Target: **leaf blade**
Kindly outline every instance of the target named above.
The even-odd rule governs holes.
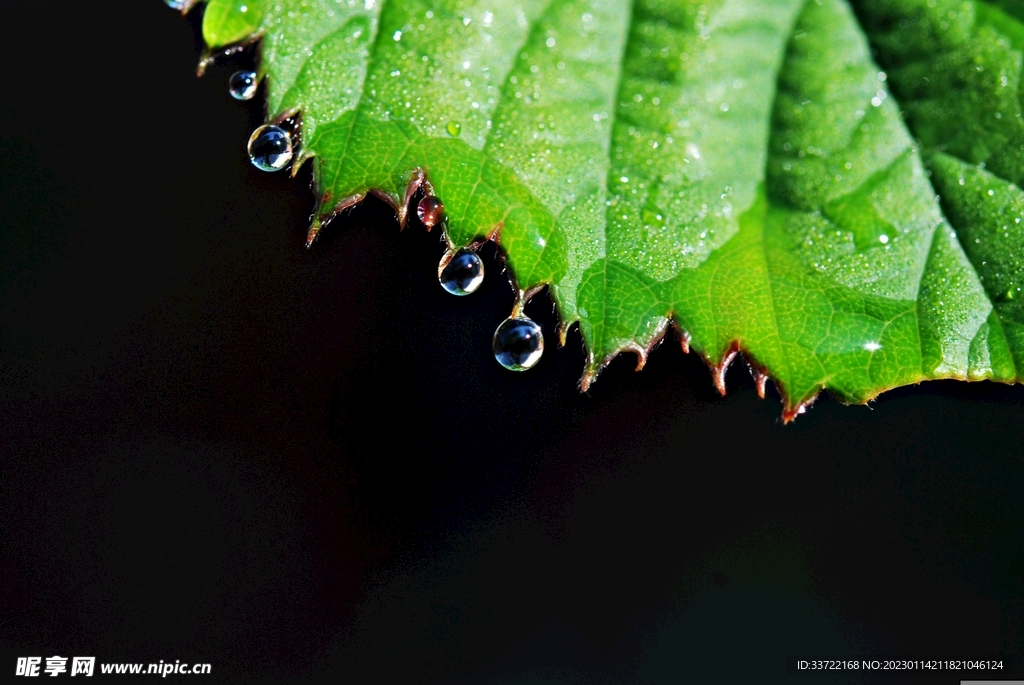
[[[372,191],[389,200],[404,221],[409,194],[419,188],[442,196],[448,214],[447,237],[453,246],[494,238],[502,247],[521,299],[548,284],[565,326],[578,321],[588,352],[584,389],[610,358],[628,349],[645,358],[673,322],[721,376],[738,351],[775,380],[791,419],[824,388],[849,402],[865,402],[887,388],[939,377],[1019,381],[1024,334],[1016,293],[1024,268],[1019,259],[985,256],[997,243],[1024,255],[1024,229],[1001,227],[1024,210],[1015,179],[1024,174],[1024,123],[1019,115],[1022,25],[1015,3],[928,3],[924,0],[864,0],[853,7],[844,0],[679,2],[664,0],[531,0],[520,5],[485,0],[433,3],[418,0],[333,4],[287,0],[268,10],[256,32],[262,31],[270,113],[302,110],[304,156],[312,156],[321,203],[311,236],[335,214]],[[217,39],[238,33],[237,3],[211,0]],[[1016,80],[997,89],[990,74],[957,76],[957,68],[980,63]],[[922,86],[921,73],[939,70],[947,81]],[[889,71],[882,73],[870,54],[869,36]],[[960,86],[975,95],[958,102],[947,97]],[[900,97],[913,137],[889,88]],[[973,118],[981,121],[966,136],[960,129]],[[999,196],[977,191],[998,185]]]

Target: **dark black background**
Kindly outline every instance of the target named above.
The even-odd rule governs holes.
[[[500,369],[489,354],[490,334],[511,307],[511,293],[491,252],[483,290],[468,298],[448,297],[435,282],[439,239],[414,226],[401,234],[389,209],[374,200],[330,226],[312,251],[301,247],[312,203],[308,168],[294,180],[252,169],[242,147],[261,117],[259,101],[240,105],[226,96],[226,77],[244,58],[197,78],[198,14],[185,21],[155,0],[116,3],[1,3],[0,199],[0,673],[13,674],[15,656],[96,655],[100,661],[209,661],[214,671],[203,682],[576,683],[815,682],[785,673],[786,654],[807,653],[1020,655],[1024,649],[1024,439],[1024,388],[936,382],[887,393],[870,408],[845,407],[826,397],[792,425],[783,427],[776,395],[761,403],[741,365],[729,372],[730,397],[719,399],[701,360],[665,343],[637,375],[630,355],[615,361],[587,396],[576,391],[584,357],[578,332],[557,350],[550,301],[538,297],[527,310],[544,324],[550,348],[536,370],[516,375]]]

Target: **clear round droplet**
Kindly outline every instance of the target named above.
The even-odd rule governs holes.
[[[259,169],[270,172],[281,170],[286,167],[293,157],[293,150],[290,136],[285,130],[278,126],[270,124],[259,127],[252,134],[248,143],[248,154],[253,165]]]
[[[229,79],[229,93],[235,100],[246,101],[251,99],[255,96],[258,86],[257,76],[255,72],[246,70],[241,70],[232,74]]]
[[[450,136],[455,137],[459,137],[461,130],[461,123],[454,121],[449,121],[447,125],[446,124],[446,129]]]
[[[538,363],[543,353],[544,341],[541,327],[529,318],[509,318],[500,324],[495,332],[492,344],[492,349],[495,357],[499,364],[508,369],[516,371],[524,371],[533,367]]]
[[[442,259],[438,271],[439,281],[442,287],[449,293],[460,296],[468,295],[476,291],[484,281],[484,266],[480,257],[474,252],[466,248],[461,248],[453,254],[449,260]]]
[[[426,196],[421,199],[417,206],[417,215],[421,222],[429,229],[442,223],[444,219],[444,206],[440,199],[434,196]]]

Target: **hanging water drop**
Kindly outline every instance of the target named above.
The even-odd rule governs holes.
[[[420,200],[417,206],[417,215],[420,220],[429,230],[435,226],[441,224],[444,220],[444,206],[440,199],[432,195],[428,195]]]
[[[461,130],[461,123],[454,121],[449,121],[446,127],[447,132],[453,137],[459,137]]]
[[[528,318],[509,318],[500,324],[493,337],[492,348],[496,360],[505,368],[516,371],[523,371],[531,368],[538,363],[543,353],[544,345],[543,335],[540,326]]]
[[[185,8],[186,2],[185,0],[164,0],[165,4],[172,9],[179,11],[183,10]]]
[[[241,70],[232,74],[229,79],[229,93],[235,100],[246,101],[252,99],[256,93],[258,85],[257,75],[254,71]]]
[[[259,127],[252,134],[248,143],[248,153],[252,164],[261,170],[271,172],[280,170],[287,166],[293,155],[293,150],[290,136],[285,130],[278,126],[272,124]]]
[[[446,291],[454,295],[463,296],[475,292],[484,281],[484,267],[481,258],[474,252],[466,248],[462,248],[440,260],[438,272],[439,282]]]

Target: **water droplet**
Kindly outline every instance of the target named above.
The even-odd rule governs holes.
[[[1011,287],[1007,291],[1005,295],[1005,299],[1008,300],[1014,300],[1016,297],[1016,293],[1015,289]]]
[[[186,0],[164,0],[165,4],[172,9],[180,11],[184,9],[186,4]]]
[[[536,365],[543,354],[544,343],[542,331],[538,325],[529,318],[509,318],[500,324],[495,332],[492,345],[492,349],[496,359],[503,367],[516,371],[524,371]]]
[[[252,134],[248,143],[248,153],[252,164],[261,170],[271,172],[280,170],[287,166],[293,155],[293,150],[290,136],[285,130],[278,126],[270,124],[259,127]]]
[[[446,127],[447,132],[453,137],[458,137],[461,132],[461,124],[454,121],[449,121]]]
[[[449,293],[460,296],[468,295],[476,291],[484,281],[484,266],[482,261],[476,253],[466,248],[462,248],[451,254],[447,254],[440,262],[438,274],[440,284]]]
[[[257,90],[258,84],[256,73],[252,71],[242,70],[232,74],[229,79],[229,93],[235,100],[246,101],[252,99],[255,95]]]
[[[445,212],[443,204],[440,199],[434,196],[429,195],[422,198],[417,206],[417,215],[420,220],[429,230],[443,222],[445,217]]]

